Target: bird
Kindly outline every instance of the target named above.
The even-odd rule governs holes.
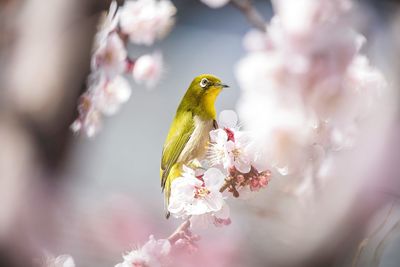
[[[219,78],[210,74],[202,74],[194,78],[182,99],[178,107],[174,118],[170,126],[162,151],[160,174],[161,180],[161,187],[164,194],[164,200],[166,211],[166,218],[169,219],[168,205],[171,192],[171,185],[173,180],[181,176],[183,165],[189,166],[201,158],[206,154],[209,141],[209,132],[214,129],[218,128],[216,117],[216,113],[215,104],[217,97],[223,89],[229,86],[221,82]]]

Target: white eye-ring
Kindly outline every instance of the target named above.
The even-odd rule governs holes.
[[[207,78],[203,78],[200,83],[200,86],[203,88],[205,88],[207,85],[208,87],[209,81]]]

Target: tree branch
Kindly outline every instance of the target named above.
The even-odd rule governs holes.
[[[266,30],[266,22],[259,12],[258,11],[252,4],[251,0],[231,0],[230,3],[243,13],[249,23],[259,30],[263,31],[264,33]]]

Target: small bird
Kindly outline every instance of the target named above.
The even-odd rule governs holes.
[[[223,88],[229,87],[221,82],[221,80],[213,75],[207,74],[203,74],[196,77],[192,82],[186,92],[179,105],[171,125],[165,142],[163,147],[160,173],[162,190],[164,190],[166,209],[168,206],[171,190],[171,184],[173,180],[181,175],[183,165],[190,165],[199,158],[203,157],[206,153],[209,140],[209,133],[212,129],[217,128],[216,117],[215,102],[217,97]],[[167,210],[166,219],[171,215]]]

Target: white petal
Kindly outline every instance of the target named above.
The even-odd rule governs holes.
[[[220,111],[218,123],[220,128],[229,128],[231,129],[237,127],[238,117],[235,111],[231,110],[225,110],[221,112]]]
[[[209,168],[204,174],[203,178],[205,185],[209,190],[214,191],[219,191],[225,180],[225,176],[226,177],[219,169],[215,168]]]
[[[54,262],[56,267],[75,267],[74,259],[69,255],[61,255],[57,257]]]
[[[207,213],[211,211],[207,202],[202,199],[196,199],[193,203],[193,204],[187,207],[188,214],[193,215],[199,215]]]
[[[208,209],[208,211],[212,211],[214,212],[219,211],[222,207],[224,203],[224,201],[221,193],[219,192],[210,192],[210,194],[206,197],[205,197],[203,201],[204,201]]]
[[[213,130],[209,132],[211,142],[219,144],[221,144],[225,143],[228,139],[227,133],[224,130],[220,129],[215,129],[217,130]]]
[[[221,209],[218,211],[214,213],[215,217],[219,218],[220,219],[228,219],[230,216],[230,209],[228,205],[224,202],[224,203]]]
[[[232,152],[235,148],[235,143],[232,141],[228,141],[227,143],[226,141],[225,148],[228,153]]]
[[[247,159],[242,156],[237,158],[234,161],[235,168],[240,172],[243,173],[248,173],[251,169],[251,165]]]

